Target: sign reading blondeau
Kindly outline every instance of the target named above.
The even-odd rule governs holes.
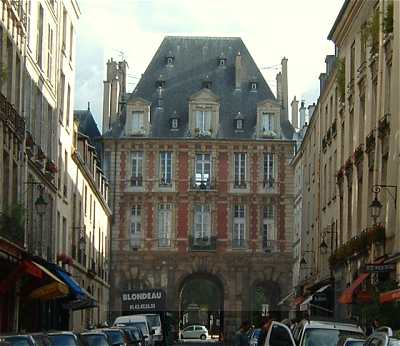
[[[141,313],[148,312],[159,312],[165,310],[166,300],[166,295],[164,290],[160,289],[149,289],[147,290],[135,290],[125,291],[121,294],[122,306],[122,311],[129,312]]]
[[[372,273],[382,273],[394,271],[396,268],[395,264],[366,264],[365,267],[365,272]]]

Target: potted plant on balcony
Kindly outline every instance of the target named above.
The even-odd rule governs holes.
[[[385,116],[379,120],[378,127],[378,137],[382,139],[383,138],[390,132],[390,123],[388,117],[389,119],[389,114],[385,114]]]
[[[366,140],[366,147],[365,151],[368,153],[372,151],[374,149],[375,145],[375,131],[373,130],[367,135]]]
[[[338,184],[342,182],[344,175],[344,170],[342,166],[337,172],[336,175],[337,182]]]
[[[62,262],[60,263],[65,264],[72,265],[73,263],[73,258],[64,253],[61,253],[57,255],[57,262]]]
[[[354,164],[357,165],[362,161],[364,153],[363,149],[363,145],[361,143],[355,150],[353,154],[352,161],[353,159]]]
[[[336,67],[337,65],[336,83],[338,88],[339,98],[339,104],[340,108],[343,108],[344,104],[345,96],[345,59],[343,58],[338,58]]]
[[[58,172],[56,164],[50,159],[48,159],[46,163],[46,171],[52,174],[54,174]]]
[[[347,177],[351,175],[352,174],[353,166],[352,158],[350,156],[350,159],[349,157],[345,163],[344,168],[344,172]]]

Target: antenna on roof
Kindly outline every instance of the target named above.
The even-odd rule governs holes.
[[[124,61],[125,59],[125,55],[124,51],[115,49],[114,50],[118,52],[119,57],[121,61]]]
[[[262,70],[271,69],[278,70],[280,69],[280,65],[279,64],[275,64],[277,65],[273,65],[259,68]]]

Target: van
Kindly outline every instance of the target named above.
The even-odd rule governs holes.
[[[154,342],[153,337],[154,333],[155,333],[148,322],[147,316],[143,315],[128,315],[126,316],[121,316],[116,318],[113,325],[117,327],[120,326],[134,326],[139,327],[146,339],[146,345],[144,346],[154,346]]]
[[[153,339],[155,343],[156,346],[162,344],[163,339],[163,335],[161,319],[159,314],[145,314],[146,317],[150,326],[154,331]]]

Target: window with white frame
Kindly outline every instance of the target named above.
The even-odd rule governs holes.
[[[172,183],[172,152],[168,151],[163,151],[161,152],[160,153],[160,186],[170,186]]]
[[[263,207],[262,215],[263,213],[262,236],[263,251],[267,252],[271,252],[276,251],[277,246],[276,241],[275,229],[274,224],[274,205],[267,205]]]
[[[172,230],[172,208],[171,204],[160,204],[158,208],[158,235],[157,233],[158,239],[158,247],[169,247],[170,245]]]
[[[144,132],[144,112],[140,111],[133,111],[127,120],[126,131],[128,135],[131,134],[143,134]]]
[[[196,153],[195,172],[195,183],[196,187],[206,187],[210,185],[211,177],[211,155],[207,153],[198,153],[197,155]]]
[[[173,118],[171,121],[171,128],[174,129],[178,129],[178,120],[177,118]]]
[[[198,132],[199,130],[199,134],[210,134],[211,126],[211,111],[209,110],[197,110],[195,114],[195,121],[196,125],[195,127]]]
[[[275,170],[274,158],[274,154],[269,152],[264,154],[264,173],[263,171],[264,179],[264,187],[271,188],[274,186],[275,179],[274,168]]]
[[[263,132],[270,131],[274,131],[274,115],[273,113],[263,112],[261,116],[261,128]]]
[[[129,230],[129,236],[130,246],[133,248],[137,248],[140,246],[141,234],[141,206],[139,205],[133,205],[131,209],[130,225]]]
[[[131,152],[131,185],[134,186],[142,186],[143,182],[143,152],[137,151],[133,152]]]
[[[246,153],[234,153],[234,184],[236,188],[245,188],[246,186]]]
[[[206,204],[202,204],[198,205],[195,205],[194,210],[194,244],[202,244],[210,241],[211,233],[211,217],[210,206]]]
[[[232,247],[235,248],[241,248],[245,247],[246,235],[246,223],[245,206],[243,205],[235,205],[234,208],[233,226],[232,243]]]
[[[47,77],[52,83],[53,79],[52,77],[53,75],[53,31],[49,23],[48,28],[48,35],[47,54]]]

